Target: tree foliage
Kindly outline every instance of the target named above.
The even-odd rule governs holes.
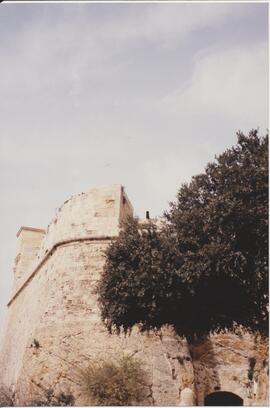
[[[106,263],[99,287],[99,297],[103,319],[109,329],[113,327],[127,330],[137,323],[144,329],[158,328],[167,323],[174,325],[179,334],[190,336],[233,327],[237,323],[249,329],[267,332],[268,276],[268,135],[260,138],[257,131],[253,130],[247,135],[238,132],[238,143],[216,158],[214,162],[207,165],[204,173],[193,177],[190,183],[181,186],[176,199],[165,214],[165,221],[159,229],[153,222],[142,224],[135,219],[127,220],[118,238],[108,249]]]

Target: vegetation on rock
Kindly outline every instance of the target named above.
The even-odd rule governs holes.
[[[29,403],[29,406],[73,406],[75,401],[74,396],[71,394],[67,394],[62,392],[56,395],[53,390],[53,389],[49,388],[48,390],[44,390],[44,391],[43,395]]]
[[[13,392],[7,387],[3,385],[0,385],[0,407],[5,407],[14,406],[15,404],[15,397]]]
[[[170,204],[170,209],[165,214],[163,225],[159,228],[152,222],[142,224],[136,219],[129,218],[123,226],[118,239],[112,243],[107,252],[107,259],[98,289],[102,318],[109,330],[113,328],[128,330],[135,324],[139,324],[142,330],[159,328],[164,324],[172,324],[179,334],[190,337],[233,327],[237,324],[249,329],[267,333],[268,319],[267,307],[268,301],[268,135],[259,138],[258,131],[254,130],[247,135],[239,132],[237,144],[216,158],[214,162],[207,165],[204,173],[193,177],[191,183],[182,185],[177,195],[176,201]]]
[[[113,406],[119,406],[138,405],[142,404],[146,401],[147,391],[146,376],[140,362],[128,356],[124,356],[117,361],[95,361],[82,371],[81,378],[85,394],[87,395],[90,401],[89,402],[94,405]]]

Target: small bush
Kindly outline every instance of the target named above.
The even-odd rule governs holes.
[[[256,364],[256,358],[254,357],[249,357],[248,362],[249,362],[248,377],[249,380],[252,381],[254,376],[254,368]]]
[[[147,396],[146,372],[142,369],[140,362],[130,357],[124,356],[117,362],[111,361],[95,362],[91,364],[82,372],[81,377],[85,393],[89,397],[92,404],[110,406],[118,406],[137,405],[144,402]]]
[[[66,394],[62,392],[60,394],[56,395],[54,393],[52,389],[47,389],[49,390],[44,391],[44,395],[30,402],[29,406],[73,406],[74,404],[74,398],[72,394]]]
[[[184,365],[184,361],[183,357],[179,356],[176,357],[179,363],[179,364]]]
[[[253,370],[256,364],[256,358],[254,357],[249,357],[248,362],[249,360],[249,365],[250,369],[251,369]]]
[[[14,406],[14,393],[7,387],[3,385],[0,385],[0,407],[5,407]]]
[[[34,339],[33,342],[33,347],[38,348],[40,348],[40,344],[38,340]]]

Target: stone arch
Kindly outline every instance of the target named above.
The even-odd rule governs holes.
[[[243,406],[244,404],[243,399],[239,396],[238,395],[231,392],[223,391],[219,391],[208,394],[205,398],[204,401],[204,405],[207,406]]]

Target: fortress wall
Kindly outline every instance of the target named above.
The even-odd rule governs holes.
[[[140,359],[148,375],[149,385],[148,404],[163,405],[190,405],[196,403],[202,404],[206,395],[217,389],[234,392],[244,399],[245,405],[267,404],[267,367],[264,361],[267,357],[267,345],[251,336],[242,336],[218,334],[200,344],[190,347],[185,340],[178,337],[169,326],[158,332],[145,334],[140,334],[135,326],[130,336],[109,334],[101,321],[95,289],[105,262],[104,253],[110,242],[110,237],[118,236],[119,222],[134,211],[120,185],[92,190],[88,193],[73,197],[58,211],[57,216],[50,225],[44,238],[39,254],[34,261],[34,275],[31,268],[22,268],[25,284],[10,303],[5,336],[0,358],[0,382],[16,388],[17,396],[17,404],[23,404],[44,395],[44,389],[53,388],[55,392],[70,392],[75,396],[77,405],[82,405],[86,403],[80,384],[80,369],[88,365],[91,360],[117,358],[125,353]],[[256,356],[255,374],[252,381],[247,382],[248,357]]]
[[[78,384],[79,368],[89,364],[89,359],[119,357],[125,353],[135,355],[142,361],[149,377],[149,403],[164,404],[177,404],[179,400],[179,385],[183,379],[192,376],[192,368],[188,362],[184,375],[178,375],[183,370],[177,359],[182,352],[189,354],[181,340],[175,336],[169,328],[164,328],[163,334],[152,333],[142,336],[135,328],[130,336],[109,335],[101,321],[95,289],[105,261],[104,252],[110,242],[108,238],[117,236],[119,229],[119,222],[134,211],[120,185],[92,190],[88,193],[73,197],[64,204],[49,227],[38,255],[34,261],[34,272],[27,266],[24,272],[24,284],[10,302],[6,334],[2,350],[0,380],[7,385],[16,388],[18,404],[23,404],[40,394],[44,396],[42,389],[54,388],[55,392],[72,392],[76,397],[76,403],[83,404],[84,400],[81,388]]]
[[[123,191],[121,185],[114,185],[112,186],[107,186],[91,189],[88,193],[83,193],[73,196],[69,199],[58,209],[55,217],[49,225],[46,232],[46,236],[43,243],[38,257],[41,258],[58,242],[66,240],[88,237],[106,236],[113,237],[117,236],[119,231],[119,216],[123,206],[129,207],[126,211],[134,212],[131,206],[130,208],[128,200],[123,205]]]
[[[10,331],[20,340],[20,346],[15,355],[16,341],[11,345],[8,363],[8,381],[15,382],[18,394],[17,404],[23,404],[30,396],[34,399],[35,395],[42,394],[42,388],[47,389],[51,387],[57,392],[71,392],[75,395],[77,404],[85,404],[85,400],[79,383],[80,367],[85,367],[91,359],[108,359],[113,356],[117,359],[125,353],[134,355],[142,361],[149,378],[149,403],[164,404],[179,404],[179,389],[182,383],[188,384],[192,382],[192,365],[188,350],[183,341],[175,336],[169,328],[164,328],[163,334],[140,335],[136,328],[130,336],[109,335],[101,322],[95,290],[104,262],[103,254],[109,242],[93,241],[63,245],[59,248],[25,289],[12,305],[19,318],[25,320],[18,326],[14,324]],[[178,358],[188,357],[183,366],[179,364]],[[38,341],[39,347],[34,347],[34,340]],[[31,319],[27,321],[25,315],[30,315]]]
[[[195,386],[198,405],[204,405],[204,398],[210,394],[219,391],[228,391],[237,395],[242,398],[245,406],[256,405],[266,405],[268,400],[268,377],[267,373],[268,359],[268,342],[260,336],[259,337],[242,330],[237,333],[228,332],[210,335],[207,339],[191,347],[191,353],[193,360]],[[251,375],[250,368],[250,359],[255,359],[255,365]]]
[[[13,300],[29,282],[47,259],[55,250],[60,245],[64,243],[80,240],[105,237],[109,238],[113,238],[117,236],[119,231],[119,225],[124,218],[128,215],[133,215],[133,208],[128,199],[122,186],[117,185],[94,188],[87,193],[82,193],[73,197],[65,202],[63,206],[59,208],[56,216],[49,225],[45,235],[45,230],[27,227],[23,227],[18,231],[17,252],[14,271],[15,276],[11,300],[9,301],[9,305]]]
[[[73,197],[65,204],[51,224],[43,241],[41,249],[37,256],[37,251],[43,238],[44,231],[31,228],[22,228],[18,234],[17,252],[15,273],[17,277],[13,293],[14,299],[9,307],[4,342],[1,355],[1,369],[0,376],[2,381],[7,384],[16,384],[20,371],[24,352],[29,348],[34,331],[42,322],[47,314],[50,301],[54,301],[54,296],[51,292],[52,276],[56,273],[55,280],[64,281],[64,276],[58,275],[50,259],[58,259],[58,253],[50,254],[43,265],[37,269],[33,277],[33,271],[49,250],[56,243],[65,239],[71,239],[107,235],[112,237],[118,235],[120,209],[125,205],[120,202],[124,193],[119,185],[97,189],[93,189],[88,193]],[[54,305],[55,321],[60,316],[59,305],[56,301]],[[64,269],[69,268],[68,257],[60,260],[60,264],[64,264]],[[122,210],[122,213],[133,209]],[[74,282],[78,276],[73,276]]]
[[[15,262],[14,273],[14,277],[13,294],[25,279],[26,275],[29,270],[33,269],[34,265],[33,264],[36,257],[40,249],[40,247],[44,237],[45,231],[44,229],[31,228],[27,227],[21,227],[17,234],[17,242]]]
[[[27,348],[30,347],[30,339],[32,339],[35,327],[39,320],[40,313],[46,302],[46,296],[47,290],[45,282],[47,278],[42,274],[37,274],[34,279],[20,294],[14,301],[8,311],[5,334],[1,350],[0,361],[1,372],[0,373],[0,382],[12,387],[15,387],[21,371],[23,368],[23,356]]]

